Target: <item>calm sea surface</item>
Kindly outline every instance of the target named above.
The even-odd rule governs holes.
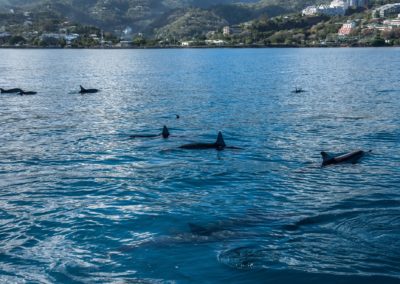
[[[222,49],[200,50],[0,50],[0,87],[39,91],[36,96],[0,95],[0,283],[336,283],[400,283],[400,48],[387,49]],[[373,150],[360,163],[321,168],[320,151],[339,153],[358,149]],[[243,150],[181,150],[180,145],[193,142],[214,142],[219,129],[223,132],[226,144],[243,148]],[[172,133],[169,139],[128,139],[131,134],[159,134],[166,124]],[[99,94],[78,95],[80,84],[88,88],[100,88]],[[307,92],[295,94],[291,92],[297,85]]]

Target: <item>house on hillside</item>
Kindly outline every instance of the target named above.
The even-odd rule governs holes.
[[[242,29],[239,25],[235,25],[233,26],[227,26],[223,27],[223,34],[224,36],[237,35],[242,33]]]
[[[351,34],[351,32],[353,32],[356,27],[356,22],[350,20],[348,21],[342,25],[338,32],[338,35],[344,37],[342,36],[347,36]]]
[[[206,45],[222,46],[226,44],[226,41],[218,39],[214,40],[205,40]]]
[[[384,25],[393,27],[398,28],[400,27],[400,13],[396,19],[392,19],[383,21],[383,23]]]

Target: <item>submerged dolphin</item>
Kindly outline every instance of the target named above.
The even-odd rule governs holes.
[[[163,133],[157,134],[153,134],[145,135],[147,134],[141,135],[131,135],[130,138],[153,138],[161,136],[166,139],[167,138],[171,135],[170,134],[168,128],[164,125],[162,132]]]
[[[7,89],[7,90],[0,88],[1,93],[18,93],[23,92],[23,90],[19,88]]]
[[[19,93],[19,95],[34,95],[38,93],[34,91],[25,91],[21,90]]]
[[[341,155],[335,156],[329,155],[329,154],[325,152],[321,152],[322,157],[323,159],[322,166],[333,165],[331,164],[347,163],[351,163],[355,164],[356,163],[367,153],[361,150],[357,150],[352,152]]]
[[[212,143],[198,143],[186,144],[179,147],[179,148],[186,149],[190,149],[194,150],[199,149],[215,149],[219,151],[225,149],[225,148],[234,149],[242,149],[240,148],[230,146],[232,147],[230,147],[226,146],[221,132],[219,132],[217,138],[216,142]]]
[[[81,84],[80,87],[80,92],[79,92],[80,94],[91,93],[96,93],[100,91],[97,89],[85,89]]]
[[[212,224],[208,224],[204,226],[192,223],[188,223],[189,231],[185,230],[171,235],[163,235],[147,240],[138,242],[130,245],[126,245],[118,248],[118,251],[127,252],[142,247],[147,247],[151,246],[160,247],[180,244],[199,243],[203,243],[227,240],[227,239],[231,239],[255,236],[259,236],[259,233],[251,232],[245,230],[247,227],[256,225],[255,224],[254,220],[239,219],[241,220],[222,221]]]

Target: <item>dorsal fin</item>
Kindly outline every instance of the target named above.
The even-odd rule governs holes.
[[[163,139],[164,138],[168,138],[170,134],[168,128],[164,125],[162,132]]]
[[[226,145],[225,143],[221,132],[219,132],[217,138],[216,143],[215,141],[216,146],[220,148],[224,148]]]
[[[329,154],[323,151],[322,150],[321,155],[323,159],[323,161],[326,161],[332,158]]]
[[[81,91],[85,91],[86,90],[81,84],[80,87]]]

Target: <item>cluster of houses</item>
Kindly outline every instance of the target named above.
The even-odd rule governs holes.
[[[400,28],[400,3],[396,3],[394,4],[390,4],[384,5],[373,10],[372,11],[372,15],[374,19],[371,23],[367,24],[364,28],[371,30],[383,31],[387,32],[391,31],[396,28]],[[338,32],[339,37],[346,37],[352,34],[353,31],[358,27],[358,22],[350,20],[345,23],[341,27]],[[397,18],[392,18],[396,16],[397,14]],[[381,21],[382,18],[386,20]]]
[[[327,15],[331,16],[340,15],[345,15],[346,11],[351,7],[353,8],[364,7],[368,6],[368,0],[333,0],[330,4],[309,6],[302,10],[302,15],[304,16],[321,15]]]
[[[244,28],[246,25],[242,26],[238,25],[232,25],[230,26],[225,26],[222,28],[222,32],[223,36],[227,37],[232,36],[243,34],[245,32]],[[225,40],[221,39],[208,39],[204,41],[204,44],[208,46],[223,46],[228,44],[229,43]],[[198,45],[198,41],[182,41],[180,46],[187,47],[195,45]],[[207,36],[212,37],[216,32],[214,31],[207,34],[209,35]]]

